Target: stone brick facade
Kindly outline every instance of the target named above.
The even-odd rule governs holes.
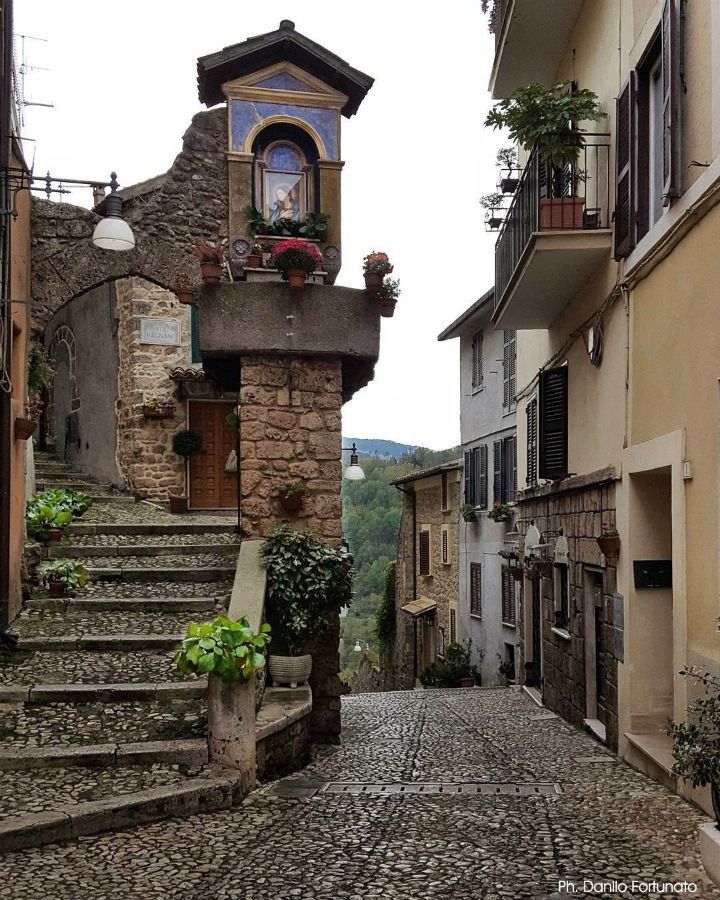
[[[117,462],[128,488],[142,496],[161,501],[167,500],[169,494],[182,494],[185,489],[185,462],[172,450],[172,440],[175,433],[186,426],[186,403],[177,399],[176,385],[168,378],[168,370],[189,364],[189,308],[180,304],[174,294],[140,278],[129,278],[116,282],[117,301],[119,364],[117,397],[118,429]],[[140,319],[145,316],[153,316],[180,321],[183,343],[178,347],[140,344]],[[143,404],[151,397],[165,398],[176,406],[173,417],[166,419],[147,419],[143,417]]]
[[[616,572],[613,560],[604,560],[597,543],[604,522],[611,528],[615,526],[615,477],[610,469],[592,475],[568,479],[553,485],[525,491],[518,497],[521,521],[533,520],[540,532],[562,530],[568,541],[569,617],[566,636],[555,627],[555,577],[540,578],[542,635],[542,694],[545,705],[573,724],[580,725],[588,718],[586,700],[586,572],[602,573],[602,612],[599,618],[603,631],[599,645],[602,649],[602,659],[598,660],[600,669],[604,674],[605,722],[608,746],[617,749],[618,736],[617,663],[615,651],[622,642],[622,621],[617,615]],[[528,655],[526,644],[529,640],[530,581],[526,577],[523,589],[523,601],[518,607],[519,655],[518,673],[522,676]]]

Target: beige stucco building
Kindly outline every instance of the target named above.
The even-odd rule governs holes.
[[[506,97],[523,84],[567,81],[596,92],[607,119],[587,125],[587,147],[578,163],[584,173],[574,191],[541,183],[534,154],[527,157],[497,242],[495,327],[518,329],[518,473],[522,532],[533,522],[550,548],[561,535],[567,542],[567,558],[544,577],[523,580],[521,653],[528,689],[571,721],[585,725],[635,765],[662,780],[674,784],[668,722],[683,718],[688,699],[687,683],[678,673],[686,663],[719,670],[720,644],[713,621],[718,615],[718,380],[720,376],[718,288],[720,270],[720,4],[707,0],[623,0],[599,3],[588,0],[496,0],[495,11],[496,53],[490,76],[494,98]],[[596,539],[616,526],[620,537],[619,556],[602,556]],[[553,216],[552,204],[562,209],[575,202],[576,214]]]

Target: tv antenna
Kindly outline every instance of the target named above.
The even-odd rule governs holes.
[[[53,108],[55,104],[26,99],[26,81],[29,72],[40,71],[50,71],[47,67],[32,65],[28,62],[26,42],[33,41],[47,43],[47,39],[23,34],[16,34],[13,49],[13,65],[14,71],[13,88],[15,103],[20,126],[24,125],[24,112],[27,107],[32,106]],[[20,43],[20,52],[17,54],[17,38]]]

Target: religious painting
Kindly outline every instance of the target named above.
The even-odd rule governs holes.
[[[285,219],[300,221],[304,218],[306,212],[305,181],[305,173],[295,174],[266,170],[264,174],[264,217],[274,222]]]

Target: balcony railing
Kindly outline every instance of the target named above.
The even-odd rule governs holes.
[[[559,167],[542,163],[536,147],[532,153],[525,168],[497,239],[495,257],[496,266],[495,309],[499,306],[528,245],[537,232],[591,230],[609,227],[610,143],[600,141],[610,135],[585,134],[586,143],[576,164]]]
[[[493,28],[495,36],[495,46],[496,52],[502,34],[505,17],[509,8],[512,4],[514,0],[495,0],[495,4],[493,10]]]

